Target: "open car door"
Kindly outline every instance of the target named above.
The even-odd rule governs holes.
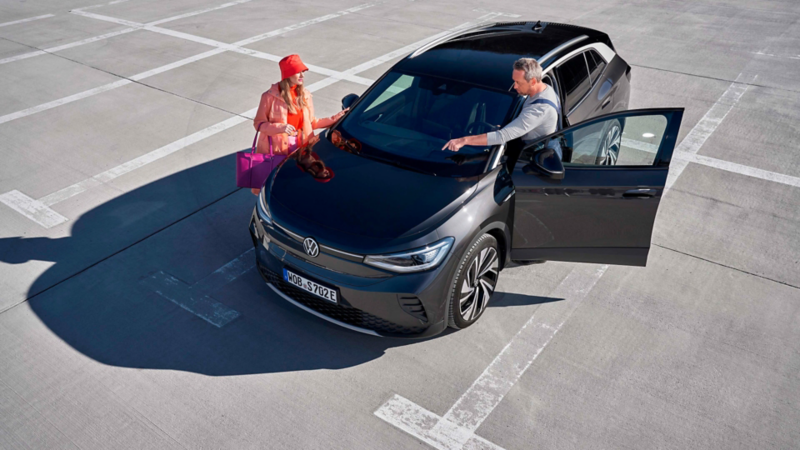
[[[626,111],[602,116],[565,129],[524,147],[515,158],[511,157],[507,160],[515,187],[511,260],[518,261],[548,260],[645,266],[648,255],[653,225],[664,188],[683,113],[683,108]]]

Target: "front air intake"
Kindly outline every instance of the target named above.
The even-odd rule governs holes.
[[[423,323],[427,323],[428,321],[427,315],[420,299],[414,296],[410,296],[398,295],[398,298],[401,308],[407,313],[422,321]]]

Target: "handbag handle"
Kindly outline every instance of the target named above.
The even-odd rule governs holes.
[[[257,130],[251,149],[251,153],[254,154],[256,153],[256,146],[260,132],[260,127],[266,122],[262,122],[258,124],[258,126]],[[273,147],[272,143],[271,136],[268,135],[269,147],[270,152],[269,154],[271,159],[274,156],[273,151]]]

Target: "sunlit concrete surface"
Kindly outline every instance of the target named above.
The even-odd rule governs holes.
[[[336,0],[201,0],[47,0],[0,3],[0,448],[160,449],[175,448],[329,448],[333,449],[464,448],[687,448],[800,448],[800,80],[800,2],[786,0],[738,2],[652,1],[465,2]],[[503,270],[495,299],[476,326],[423,341],[373,338],[331,325],[283,301],[255,273],[247,224],[256,198],[235,186],[233,153],[251,145],[253,114],[261,93],[280,78],[276,58],[297,52],[312,69],[307,75],[319,118],[339,111],[343,95],[361,93],[396,61],[438,34],[483,21],[541,20],[571,23],[607,31],[620,55],[633,66],[630,108],[686,107],[668,190],[662,199],[646,268],[552,263]]]

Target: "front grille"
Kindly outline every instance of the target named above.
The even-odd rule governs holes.
[[[408,327],[392,323],[383,319],[353,307],[338,304],[334,304],[318,298],[286,282],[274,272],[260,265],[259,270],[263,278],[292,299],[312,309],[333,319],[358,327],[373,330],[380,333],[406,335],[421,333],[427,327]]]

